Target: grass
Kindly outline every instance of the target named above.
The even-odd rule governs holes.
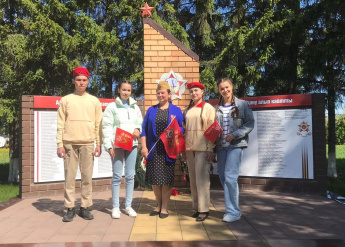
[[[337,145],[336,148],[336,156],[337,160],[336,161],[337,169],[337,173],[338,177],[334,179],[335,178],[328,178],[327,185],[327,189],[339,195],[344,196],[345,196],[345,145]]]
[[[16,196],[18,196],[19,192],[19,185],[15,184],[1,184],[0,187],[0,202],[6,201],[7,200]]]
[[[8,181],[9,169],[9,149],[0,149],[0,202],[6,201],[7,200],[18,195],[19,193],[19,185],[17,184],[13,184],[6,182]]]

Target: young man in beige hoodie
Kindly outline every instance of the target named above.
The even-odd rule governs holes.
[[[60,101],[57,119],[57,156],[64,159],[65,183],[64,204],[67,208],[67,212],[61,221],[67,222],[71,222],[76,215],[75,204],[75,181],[78,165],[81,173],[81,207],[79,212],[79,216],[87,220],[92,220],[93,216],[88,208],[92,205],[92,183],[93,163],[94,157],[99,157],[101,153],[101,130],[102,110],[100,102],[97,98],[87,93],[86,91],[89,81],[89,71],[85,68],[79,67],[74,69],[72,82],[75,86],[75,92],[63,97]],[[96,147],[93,146],[96,141]]]

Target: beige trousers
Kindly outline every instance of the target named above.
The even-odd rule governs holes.
[[[92,205],[92,181],[94,153],[94,145],[79,145],[65,144],[64,146],[66,154],[64,161],[65,185],[65,200],[64,205],[68,208],[73,208],[75,205],[75,182],[78,166],[79,165],[81,176],[81,207],[88,207]]]
[[[189,172],[190,183],[192,200],[193,204],[193,208],[199,212],[209,212],[210,198],[210,164],[206,163],[206,152],[192,151],[186,151],[187,161]]]

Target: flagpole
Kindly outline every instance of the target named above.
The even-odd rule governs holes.
[[[171,121],[167,127],[165,128],[163,132],[170,126],[175,118],[172,120]]]
[[[156,145],[158,142],[160,138],[160,135],[157,140],[148,153],[148,156],[152,150]],[[171,121],[167,127],[165,128],[163,132],[170,126],[175,118],[172,120]]]
[[[160,138],[160,136],[158,139],[154,144],[148,153],[148,156],[152,150],[156,145],[158,142]]]

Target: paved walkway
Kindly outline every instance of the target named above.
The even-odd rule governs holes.
[[[153,191],[134,191],[133,208],[139,212],[137,218],[132,218],[122,213],[120,219],[112,219],[110,215],[112,207],[110,191],[93,193],[94,203],[92,209],[95,219],[90,221],[86,221],[77,216],[72,223],[65,223],[61,221],[64,212],[63,197],[55,197],[21,200],[15,204],[0,211],[0,244],[21,243],[37,243],[41,246],[50,246],[49,243],[77,243],[92,242],[94,246],[118,246],[109,243],[120,242],[125,243],[119,246],[140,246],[127,244],[137,241],[158,241],[156,242],[144,242],[150,244],[141,246],[189,246],[190,242],[194,246],[317,246],[345,246],[345,206],[319,195],[297,194],[290,194],[256,191],[242,191],[240,195],[241,207],[243,215],[242,220],[231,223],[225,223],[221,221],[224,210],[223,192],[216,190],[211,191],[212,202],[210,217],[204,222],[197,222],[189,216],[193,212],[189,195],[183,195],[173,196],[169,206],[169,217],[165,219],[147,216],[155,204]],[[123,207],[125,192],[122,188],[120,194]],[[174,241],[167,245],[163,245],[164,241]],[[94,243],[102,243],[106,245],[98,245]]]
[[[211,204],[210,211],[210,215],[206,221],[202,222],[197,222],[195,218],[189,217],[196,211],[192,209],[192,203],[190,195],[181,195],[173,196],[168,206],[169,212],[169,217],[165,219],[162,219],[157,216],[153,217],[148,214],[153,210],[156,205],[155,200],[154,193],[150,191],[145,191],[138,210],[138,215],[134,223],[129,240],[130,241],[198,241],[221,240],[234,240],[236,239],[225,223],[221,221],[222,217]]]

